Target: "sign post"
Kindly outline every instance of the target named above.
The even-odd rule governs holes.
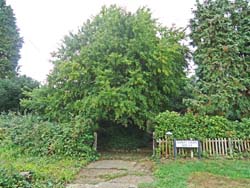
[[[199,160],[201,158],[201,154],[200,141],[196,140],[178,140],[174,139],[174,159],[178,158],[177,157],[177,148],[188,148],[192,149],[193,148],[197,148],[198,152],[198,156]]]

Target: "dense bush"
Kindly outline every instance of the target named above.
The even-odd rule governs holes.
[[[193,139],[214,138],[234,138],[232,137],[243,138],[250,137],[250,119],[244,119],[240,122],[236,121],[230,121],[223,117],[219,116],[205,116],[189,114],[181,115],[175,112],[168,112],[168,111],[159,114],[155,119],[155,132],[157,137],[161,137],[165,135],[166,131],[172,131],[174,138],[184,139],[195,138]]]
[[[92,148],[93,140],[93,134],[91,127],[93,127],[92,122],[87,120],[83,120],[80,118],[76,118],[70,123],[64,123],[60,124],[39,120],[39,117],[27,115],[28,116],[22,116],[11,114],[7,115],[0,115],[0,138],[2,137],[7,140],[13,145],[20,146],[24,152],[36,155],[58,155],[74,157],[82,157],[91,160],[94,156],[94,152]]]
[[[0,79],[0,112],[6,111],[5,112],[12,110],[10,111],[19,111],[20,109],[20,100],[25,98],[24,92],[28,92],[33,90],[34,88],[38,88],[39,84],[40,83],[36,81],[29,77],[23,76],[19,76],[9,79]]]
[[[53,180],[53,179],[46,178],[39,176],[33,172],[26,172],[29,174],[23,174],[21,173],[17,170],[11,167],[6,168],[4,167],[0,167],[0,188],[60,188],[64,187],[63,182]]]
[[[26,179],[24,176],[22,176],[18,173],[11,170],[8,170],[4,168],[0,167],[0,187],[3,188],[16,188],[14,187],[23,188],[32,188],[32,184],[31,180]]]
[[[30,182],[29,182],[23,177],[17,173],[11,172],[5,169],[1,168],[0,171],[0,187],[9,188],[17,187],[26,188],[30,188],[32,187]]]

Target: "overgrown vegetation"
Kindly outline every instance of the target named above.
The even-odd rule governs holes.
[[[193,138],[193,139],[216,138],[250,138],[250,119],[242,119],[242,122],[236,121],[231,121],[223,117],[219,116],[194,115],[190,113],[184,114],[186,115],[181,115],[175,112],[168,112],[168,111],[159,114],[155,119],[155,132],[157,137],[163,137],[167,131],[172,131],[174,138],[181,139],[188,139]]]
[[[249,100],[250,92],[250,72],[249,68],[250,56],[250,36],[249,32],[250,20],[249,0],[209,0],[201,3],[197,0],[197,8],[194,12],[194,17],[190,23],[192,45],[196,48],[193,56],[194,62],[198,67],[190,86],[185,71],[189,54],[188,49],[182,42],[185,38],[184,30],[176,28],[166,28],[152,18],[150,10],[142,8],[132,13],[116,6],[104,7],[98,15],[89,20],[75,33],[71,33],[65,37],[62,46],[53,55],[54,69],[48,77],[48,83],[38,89],[38,82],[24,76],[18,76],[18,65],[19,53],[22,43],[11,7],[6,5],[5,0],[0,0],[0,112],[6,112],[10,110],[23,113],[32,112],[33,115],[23,115],[10,113],[0,115],[0,187],[63,187],[65,183],[71,180],[79,168],[87,162],[96,159],[96,154],[92,147],[94,131],[99,131],[101,137],[99,141],[104,148],[127,149],[134,149],[145,145],[148,140],[145,130],[151,131],[155,129],[157,137],[162,137],[167,130],[173,132],[175,138],[186,139],[192,138],[196,139],[224,137],[250,138],[250,132],[250,108]],[[156,172],[157,182],[150,187],[187,187],[187,178],[195,172],[205,172],[235,178],[249,178],[248,162],[209,161],[207,162],[172,162],[160,167]],[[20,175],[23,170],[32,173],[30,178]],[[189,106],[190,113],[184,114],[187,110],[185,104]],[[177,111],[183,113],[183,115],[168,111]],[[20,99],[23,108],[20,109]],[[184,105],[183,98],[187,99]]]
[[[92,148],[93,139],[93,135],[89,134],[90,130],[87,122],[79,119],[76,119],[70,123],[61,124],[43,121],[38,116],[30,115],[23,116],[15,114],[2,114],[0,117],[0,163],[0,187],[21,187],[19,188],[40,187],[64,187],[65,183],[73,179],[78,170],[89,161],[96,159],[96,155]],[[31,173],[30,178],[28,180],[19,173],[21,172],[27,172]]]
[[[92,126],[91,122],[86,119],[76,118],[69,123],[54,123],[40,120],[42,119],[37,116],[33,116],[29,115],[24,116],[12,114],[0,115],[0,126],[2,142],[3,142],[12,146],[16,146],[20,147],[21,151],[31,154],[35,156],[50,156],[54,155],[59,156],[64,156],[82,158],[89,160],[94,159],[94,152],[92,148],[92,145],[94,141],[92,131],[93,126]]]
[[[165,164],[160,164],[157,168],[155,173],[156,181],[152,184],[148,185],[146,184],[141,186],[141,188],[184,188],[192,186],[196,187],[203,187],[205,186],[210,188],[217,187],[231,187],[229,188],[238,187],[249,187],[250,178],[249,161],[241,161],[235,160],[231,161],[223,160],[216,160],[212,161],[210,160],[206,161],[202,160],[203,161],[170,161]],[[200,183],[195,180],[200,177],[206,175],[206,181]],[[212,173],[214,178],[210,179]]]
[[[87,162],[84,160],[75,159],[66,157],[61,158],[56,156],[54,157],[48,156],[40,157],[32,156],[29,154],[24,154],[19,147],[10,147],[1,145],[0,152],[0,187],[7,188],[12,188],[16,187],[21,188],[60,188],[64,187],[65,183],[71,181],[79,171]],[[28,176],[23,176],[20,172],[24,172],[28,173]]]

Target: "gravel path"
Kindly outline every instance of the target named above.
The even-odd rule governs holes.
[[[148,183],[153,182],[153,178],[152,173],[153,164],[150,160],[146,159],[143,159],[134,161],[118,160],[102,160],[89,164],[88,166],[81,170],[78,176],[75,181],[67,185],[67,188],[137,188],[139,183]]]

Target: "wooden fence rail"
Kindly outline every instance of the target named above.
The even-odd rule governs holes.
[[[249,152],[250,154],[250,139],[243,139],[221,138],[217,138],[215,139],[205,139],[200,141],[201,145],[201,151],[203,155],[210,156],[231,156],[236,153],[244,153]],[[153,149],[153,154],[158,156],[162,158],[172,158],[174,154],[173,143],[173,139],[172,139],[165,137],[160,139],[154,140]],[[190,156],[197,155],[197,149],[193,149],[177,148],[177,151],[178,155],[186,156]]]

